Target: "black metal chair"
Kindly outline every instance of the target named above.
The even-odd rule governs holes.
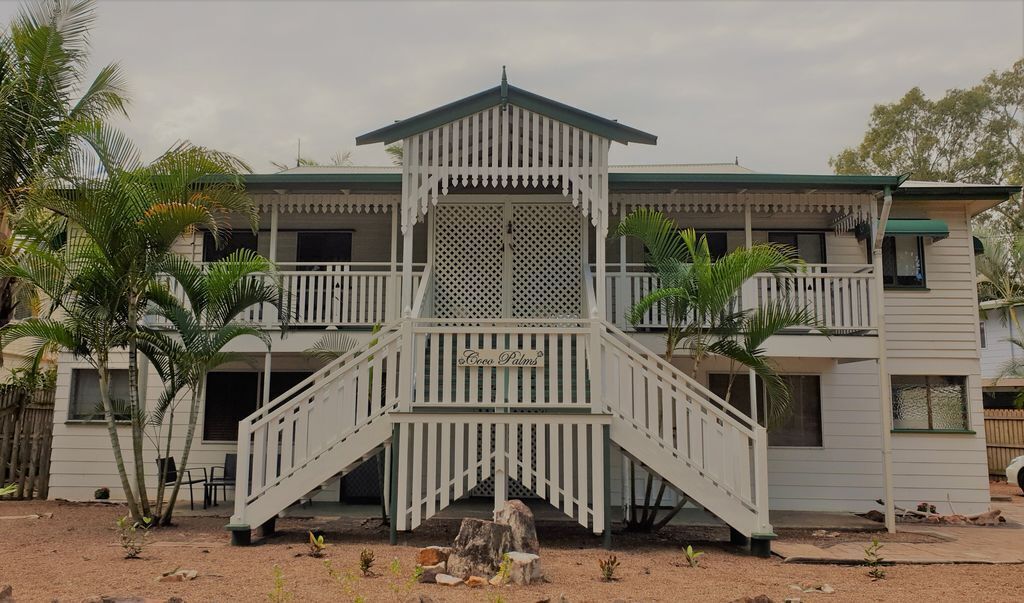
[[[226,453],[225,458],[224,465],[211,467],[209,479],[206,482],[205,498],[210,501],[213,506],[217,506],[217,488],[220,487],[223,492],[223,496],[226,501],[227,497],[227,488],[234,489],[236,480],[237,454],[233,453]],[[218,477],[218,470],[220,470],[220,476]]]
[[[178,473],[174,457],[168,457],[164,459],[160,458],[156,459],[158,470],[158,476],[165,476],[164,486],[173,486],[177,479]],[[202,479],[193,479],[191,476],[191,469],[186,469],[182,471],[184,474],[182,481],[183,486],[187,485],[190,493],[190,509],[194,510],[194,497],[193,484],[204,484],[204,493],[203,508],[206,509],[207,505],[207,501],[205,485],[207,482],[207,474],[205,468],[199,468],[203,474]],[[165,469],[166,462],[166,474],[164,473]]]

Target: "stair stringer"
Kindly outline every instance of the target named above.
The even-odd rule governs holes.
[[[232,516],[232,524],[256,527],[267,521],[317,487],[339,474],[349,470],[371,452],[390,442],[392,431],[392,424],[387,415],[381,415],[339,441],[294,471],[254,500],[248,503],[240,516]]]
[[[615,417],[611,423],[610,438],[625,454],[646,467],[697,503],[739,532],[748,537],[757,530],[757,515],[755,511],[738,499],[727,495],[705,476],[692,469],[669,449],[658,444],[621,418]]]

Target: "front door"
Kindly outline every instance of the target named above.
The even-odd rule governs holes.
[[[579,210],[563,200],[551,201],[531,201],[507,199],[502,201],[443,202],[434,209],[434,314],[442,318],[568,318],[580,316],[582,304],[582,223]]]

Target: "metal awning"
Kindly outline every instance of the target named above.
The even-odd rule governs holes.
[[[885,231],[885,235],[890,236],[898,235],[917,236],[926,236],[931,237],[935,240],[943,239],[949,236],[949,228],[945,221],[933,219],[889,219],[886,224]]]

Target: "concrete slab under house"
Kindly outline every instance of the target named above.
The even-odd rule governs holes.
[[[235,486],[217,491],[233,508],[229,526],[240,543],[298,503],[383,506],[395,533],[414,529],[458,501],[498,508],[510,497],[546,502],[552,510],[604,536],[644,499],[649,475],[665,509],[685,500],[685,517],[712,516],[766,554],[775,512],[886,512],[893,530],[893,507],[926,501],[967,514],[985,511],[989,504],[971,218],[1013,195],[1015,187],[909,182],[900,175],[866,176],[764,174],[736,164],[614,165],[617,145],[657,143],[655,135],[509,85],[504,79],[498,86],[360,136],[357,144],[400,144],[403,163],[392,167],[315,167],[244,177],[261,219],[255,234],[239,215],[226,247],[217,250],[201,231],[179,241],[179,251],[197,261],[213,261],[237,248],[253,248],[276,262],[291,303],[289,317],[264,307],[251,308],[245,319],[264,328],[273,339],[270,351],[254,338],[233,344],[246,359],[211,373],[191,466],[236,464]],[[714,256],[765,242],[790,244],[805,262],[793,273],[759,275],[747,281],[733,303],[738,312],[781,300],[805,308],[828,335],[813,327],[786,329],[763,344],[793,393],[792,415],[782,424],[766,428],[764,387],[746,370],[712,358],[694,371],[686,354],[663,360],[665,314],[656,307],[630,323],[629,307],[660,285],[639,242],[610,235],[624,215],[638,208],[657,208],[680,226],[703,233]],[[51,496],[85,501],[101,486],[121,496],[105,426],[91,417],[97,380],[85,364],[68,355],[60,357],[50,485]],[[329,331],[348,333],[357,343],[350,353],[326,364],[302,353]],[[163,387],[154,371],[143,373],[147,403],[153,404]]]

